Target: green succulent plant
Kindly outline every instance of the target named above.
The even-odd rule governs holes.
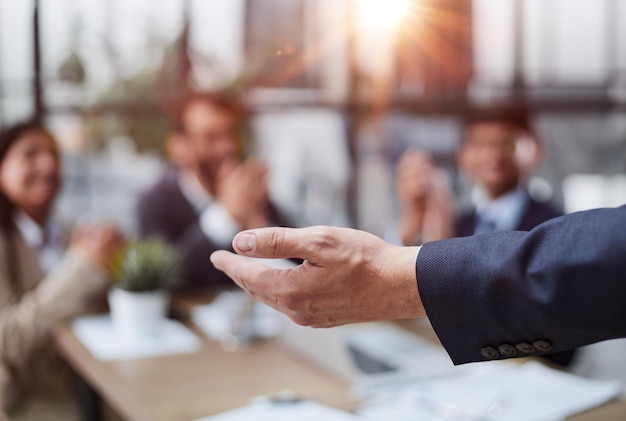
[[[176,249],[159,239],[150,239],[150,240],[130,242],[117,259],[112,268],[112,274],[116,287],[123,290],[139,292],[146,291],[165,290],[173,288],[180,281],[180,257]]]

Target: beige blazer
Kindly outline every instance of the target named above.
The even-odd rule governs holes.
[[[15,229],[11,239],[0,233],[0,421],[8,408],[17,403],[34,389],[45,387],[47,382],[53,385],[58,378],[56,374],[62,364],[56,359],[51,342],[51,332],[54,325],[63,320],[76,315],[83,311],[94,296],[104,291],[107,284],[104,272],[92,264],[83,251],[76,249],[69,250],[63,259],[47,276],[43,276],[35,252],[26,243],[19,230]],[[13,247],[19,281],[17,291],[12,286],[8,262],[7,247]]]

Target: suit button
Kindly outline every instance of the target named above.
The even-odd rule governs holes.
[[[482,348],[480,352],[482,356],[486,359],[495,359],[499,357],[499,353],[495,348],[488,346]]]
[[[507,357],[511,357],[517,354],[517,352],[516,348],[509,344],[503,344],[497,347],[500,354]]]
[[[542,340],[538,340],[533,343],[533,345],[538,351],[543,352],[548,352],[552,350],[552,346],[548,341]]]
[[[535,352],[535,348],[530,344],[525,342],[521,342],[521,343],[516,344],[516,349],[522,353],[525,354],[531,354]]]

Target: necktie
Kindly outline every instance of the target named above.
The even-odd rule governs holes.
[[[485,215],[478,215],[478,222],[475,229],[474,234],[477,234],[489,232],[495,232],[497,227],[495,221],[489,217]]]

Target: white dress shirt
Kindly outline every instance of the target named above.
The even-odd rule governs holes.
[[[476,190],[473,195],[474,202],[476,206],[476,213],[479,220],[475,234],[480,232],[481,222],[488,221],[494,225],[491,229],[485,229],[481,232],[494,231],[506,231],[515,230],[519,224],[528,203],[529,196],[521,186],[513,190],[494,200],[490,200],[484,191]]]
[[[28,245],[36,251],[40,266],[43,272],[47,273],[62,260],[65,252],[67,236],[66,232],[60,224],[51,219],[42,227],[31,219],[28,215],[19,210],[15,216],[14,221]]]
[[[234,237],[241,229],[238,223],[231,215],[226,208],[211,196],[202,186],[194,174],[183,173],[182,171],[178,173],[178,184],[184,196],[192,205],[199,215],[199,223],[203,232],[207,237],[220,246],[229,247]]]

